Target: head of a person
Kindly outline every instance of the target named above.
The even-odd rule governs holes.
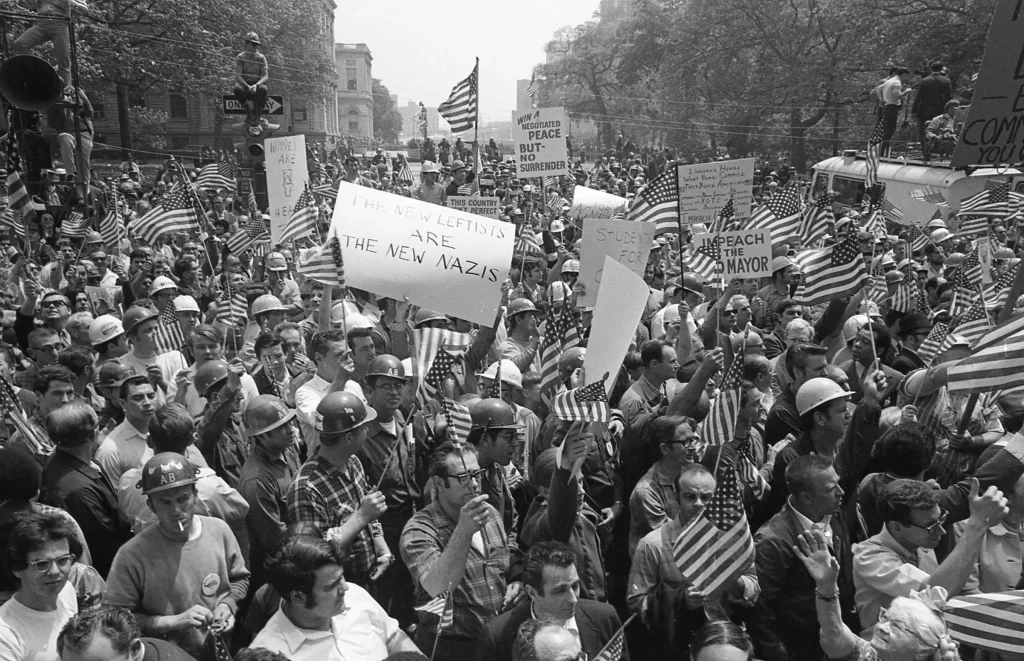
[[[77,613],[70,618],[61,631],[57,640],[57,648],[61,661],[143,661],[146,651],[135,617],[129,610],[119,607],[110,607],[101,610]]]
[[[788,323],[784,330],[787,347],[787,349],[799,343],[809,343],[813,341],[814,331],[813,326],[806,320],[801,317],[794,319]]]
[[[156,516],[161,530],[174,539],[187,534],[195,515],[198,498],[195,484],[198,471],[185,456],[179,453],[161,453],[153,456],[143,467],[140,486],[147,500],[147,505]]]
[[[803,306],[795,301],[787,299],[782,301],[776,305],[775,311],[777,316],[777,322],[780,328],[786,329],[793,320],[802,318],[803,314]]]
[[[947,636],[947,627],[941,615],[911,592],[911,596],[907,597],[903,596],[895,598],[889,606],[881,609],[870,644],[876,651],[880,661],[923,661],[927,659],[939,660],[940,641]],[[932,588],[943,592],[943,588]]]
[[[93,317],[91,312],[84,311],[71,314],[67,319],[65,324],[65,328],[71,339],[72,344],[85,347],[90,347],[91,345],[89,338],[89,329],[93,321]],[[86,298],[86,304],[89,299]]]
[[[913,550],[920,548],[933,549],[937,546],[945,532],[944,524],[947,514],[938,506],[938,492],[928,484],[915,480],[897,479],[885,486],[878,495],[878,511],[889,533],[906,549]]]
[[[647,378],[657,383],[663,382],[674,377],[678,367],[678,363],[675,350],[671,344],[659,339],[654,339],[643,343],[640,350],[641,358],[645,369],[644,373]]]
[[[764,355],[764,343],[760,334],[752,329],[747,332],[734,334],[731,341],[733,347],[734,355],[739,355],[741,352],[744,356],[759,355]]]
[[[146,428],[156,409],[157,396],[154,388],[148,377],[140,375],[128,378],[120,385],[119,394],[126,417],[131,423],[142,429]]]
[[[448,441],[440,445],[431,456],[428,469],[429,477],[428,488],[433,490],[440,505],[450,512],[457,513],[470,500],[480,494],[483,471],[480,469],[477,450],[472,444]]]
[[[683,467],[675,481],[676,494],[679,506],[679,519],[684,525],[697,519],[704,511],[715,492],[716,486],[716,479],[710,470],[704,465],[700,463],[692,463]]]
[[[218,327],[208,324],[200,324],[193,329],[189,338],[190,344],[198,366],[210,361],[223,359],[224,351],[224,333]]]
[[[545,270],[541,262],[535,260],[527,259],[523,264],[523,277],[529,284],[534,285],[543,282],[545,275]]]
[[[832,460],[822,455],[803,455],[793,459],[786,467],[785,477],[794,508],[813,522],[819,522],[824,516],[836,514],[840,509],[844,492],[839,483],[839,477],[835,470]]]
[[[760,391],[765,392],[770,389],[773,370],[771,361],[762,354],[748,355],[744,359],[742,378]]]
[[[32,454],[26,448],[12,447],[0,447],[0,502],[29,503],[39,494],[42,476],[42,467]]]
[[[574,616],[580,592],[580,578],[575,564],[576,560],[575,555],[569,546],[560,542],[546,541],[532,545],[526,554],[523,566],[523,580],[526,592],[533,604],[535,614],[539,616],[550,616],[558,620],[567,621]]]
[[[872,322],[859,330],[852,343],[851,352],[853,359],[865,366],[871,365],[877,357],[883,356],[888,352],[891,345],[891,333],[882,323]]]
[[[188,448],[194,442],[195,434],[195,421],[184,406],[175,402],[170,402],[156,409],[148,421],[149,442],[155,454],[166,453],[173,453],[185,455]]]
[[[5,553],[6,564],[18,583],[18,594],[22,596],[21,602],[41,606],[54,606],[60,592],[64,589],[72,564],[82,551],[74,526],[65,516],[57,512],[37,513],[33,512],[25,516],[15,525],[8,538]]]
[[[733,295],[730,300],[728,306],[734,313],[734,323],[737,330],[743,330],[751,320],[751,309],[749,299],[743,295]]]
[[[91,407],[81,403],[72,403],[49,412],[45,419],[46,430],[51,441],[61,450],[76,451],[84,448],[89,457],[93,454],[98,444],[97,434],[98,422],[98,417],[96,413]]]
[[[387,411],[393,415],[401,406],[403,402],[403,394],[407,381],[404,368],[396,357],[385,354],[370,362],[370,372],[365,379],[368,390],[367,395],[371,406],[378,411]]]
[[[663,458],[672,464],[682,466],[697,460],[702,452],[705,445],[699,435],[697,422],[692,418],[680,415],[666,415],[657,417],[651,421],[647,431],[653,456],[659,459]]]
[[[826,356],[827,350],[819,345],[808,343],[797,343],[786,350],[786,369],[793,380],[792,387],[795,393],[809,379],[825,376],[827,361]]]
[[[302,615],[303,619],[314,618],[331,618],[341,613],[345,607],[345,595],[348,589],[343,570],[344,555],[334,543],[325,540],[313,530],[300,529],[296,532],[286,532],[283,541],[271,552],[264,565],[268,581],[281,596],[289,611]]]
[[[806,431],[819,434],[822,438],[830,438],[836,441],[842,438],[852,417],[848,403],[852,394],[827,376],[811,379],[804,382],[796,392],[796,401],[802,428]]]
[[[904,422],[893,426],[882,434],[873,447],[872,454],[880,459],[885,470],[895,476],[908,479],[920,479],[931,464],[936,451],[936,442],[934,436],[928,433],[920,424]]]
[[[740,626],[728,620],[716,620],[708,622],[695,631],[690,640],[690,661],[754,661],[754,649],[751,640]]]
[[[36,376],[33,389],[38,397],[38,404],[40,415],[45,416],[55,410],[72,402],[75,397],[75,376],[67,367],[56,365],[41,368]]]
[[[579,638],[556,619],[548,617],[539,619],[529,618],[521,625],[513,645],[512,656],[513,661],[578,661],[584,656]]]
[[[39,307],[40,311],[39,315],[44,324],[52,328],[63,328],[65,323],[71,312],[68,300],[63,294],[55,291],[51,291],[44,294],[39,302]]]
[[[281,338],[269,332],[263,332],[257,338],[254,344],[254,353],[263,366],[273,378],[281,378],[286,367],[284,350]]]
[[[28,336],[28,344],[26,352],[39,368],[44,368],[55,364],[58,355],[63,346],[56,331],[47,327],[40,327],[31,331]]]
[[[334,379],[340,366],[348,357],[348,349],[345,332],[341,330],[332,330],[315,333],[311,341],[312,359],[318,368],[318,374],[323,378],[330,381]]]
[[[957,113],[960,107],[960,103],[959,100],[953,99],[945,103],[944,109],[944,113],[948,116],[952,117]]]
[[[305,345],[302,334],[298,324],[291,322],[283,322],[273,329],[273,334],[281,339],[283,348],[287,359],[290,362],[294,361],[296,356],[300,354],[305,355]]]
[[[372,330],[369,328],[353,328],[347,332],[346,337],[347,344],[349,348],[355,370],[359,374],[365,374],[366,370],[370,363],[376,356],[376,350],[372,336]]]
[[[787,286],[792,284],[796,270],[796,266],[787,258],[775,258],[772,265],[773,271],[772,275],[773,283],[778,286]]]

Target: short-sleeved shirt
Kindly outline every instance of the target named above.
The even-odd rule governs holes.
[[[98,447],[94,458],[113,486],[119,484],[122,475],[127,471],[134,468],[142,468],[141,460],[147,449],[148,430],[143,432],[138,429],[126,418],[121,424],[114,428]]]
[[[894,598],[901,596],[909,596],[912,590],[919,590],[924,582],[937,570],[938,564],[934,551],[929,549],[907,550],[892,537],[884,526],[882,531],[863,542],[853,546],[853,566],[856,606],[863,627],[868,630],[877,623],[880,609],[889,606]]]
[[[678,506],[673,477],[666,474],[659,463],[655,463],[639,481],[629,498],[630,515],[629,546],[631,556],[642,538],[678,515]]]
[[[59,661],[57,650],[57,639],[61,630],[69,619],[78,612],[76,593],[71,582],[67,582],[58,595],[57,606],[54,611],[43,612],[28,608],[13,598],[0,606],[0,659],[23,661]]]

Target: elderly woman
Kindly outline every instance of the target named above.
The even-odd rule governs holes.
[[[946,625],[939,611],[933,608],[936,601],[944,603],[947,592],[939,586],[894,599],[887,609],[883,608],[870,641],[857,637],[843,621],[838,593],[837,579],[840,569],[837,559],[830,553],[827,541],[820,531],[801,533],[796,551],[816,584],[816,610],[820,626],[820,642],[827,659],[833,661],[959,661],[956,644],[948,636]]]

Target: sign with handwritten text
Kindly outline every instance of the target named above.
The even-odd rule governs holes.
[[[517,174],[521,178],[565,175],[569,170],[566,140],[568,122],[564,107],[555,108],[536,108],[515,116],[513,126],[517,167]]]
[[[711,231],[718,215],[729,200],[733,200],[736,220],[750,218],[752,197],[754,158],[743,159],[677,166],[677,172],[679,187],[679,207],[682,224],[687,225],[702,223]]]
[[[501,287],[507,277],[514,245],[514,225],[369,188],[341,182],[330,231],[339,237],[348,285],[400,301],[407,297],[414,304],[473,322],[489,326],[494,323],[502,296]]]
[[[719,236],[723,274],[726,281],[736,278],[757,278],[771,275],[772,248],[770,229],[754,229],[713,234],[698,234],[693,236],[694,250],[710,244]]]
[[[307,164],[305,135],[297,135],[269,138],[264,141],[266,174],[271,236],[274,243],[278,242],[300,196],[309,180]]]
[[[656,228],[654,223],[635,222],[622,220],[592,219],[587,222],[583,233],[580,260],[580,271],[578,282],[585,286],[584,291],[578,298],[578,305],[582,307],[596,307],[601,284],[606,255],[625,266],[639,276],[643,276],[653,243]]]
[[[577,185],[574,190],[573,198],[569,212],[569,219],[574,220],[584,220],[592,218],[609,219],[618,213],[625,214],[628,202],[625,198],[586,187]]]
[[[489,218],[497,219],[499,216],[499,199],[495,197],[461,196],[450,196],[448,199],[448,207],[452,209]]]

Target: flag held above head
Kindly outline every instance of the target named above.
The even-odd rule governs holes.
[[[453,87],[448,99],[438,106],[438,112],[449,123],[452,133],[462,133],[475,127],[478,120],[478,88],[479,60],[470,75]]]

